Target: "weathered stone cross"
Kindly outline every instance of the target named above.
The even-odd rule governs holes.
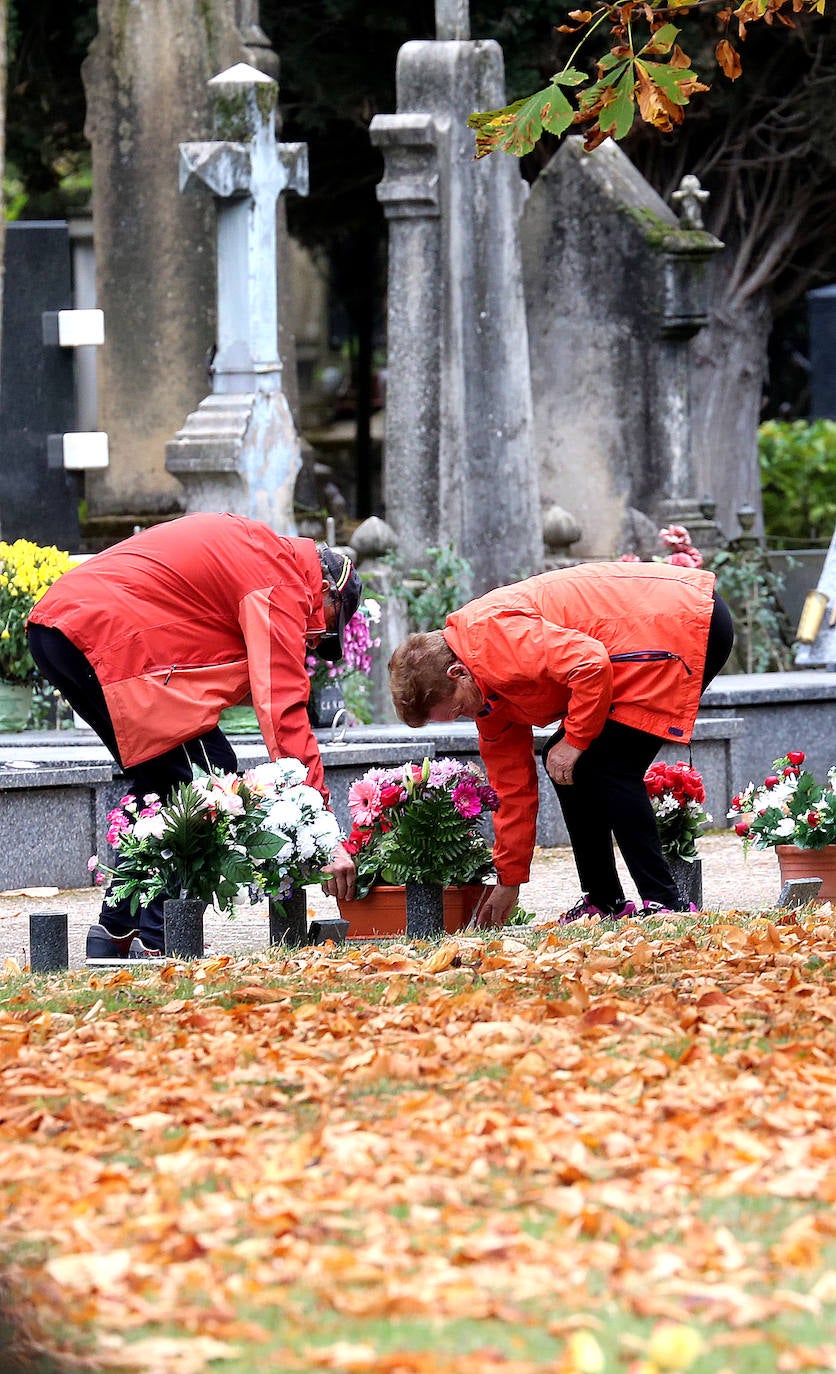
[[[180,144],[180,191],[202,182],[217,196],[217,351],[214,361],[213,392],[218,393],[245,393],[263,389],[281,386],[276,279],[276,201],[287,188],[307,195],[308,185],[307,145],[299,143],[280,144],[276,141],[275,118],[278,90],[276,81],[243,62],[209,80],[215,103],[214,122],[217,141]]]
[[[279,144],[276,140],[277,82],[248,64],[238,64],[208,82],[215,104],[214,123],[218,141],[180,144],[180,190],[206,186],[215,194],[217,213],[217,330],[211,394],[203,400],[166,447],[166,468],[184,484],[186,511],[222,510],[264,521],[279,534],[295,534],[293,492],[301,461],[300,442],[283,388],[278,329],[276,204],[279,194],[289,188],[306,195],[308,186],[307,146],[303,144]]]
[[[469,5],[468,0],[435,0],[436,39],[441,40],[468,40],[470,36]]]

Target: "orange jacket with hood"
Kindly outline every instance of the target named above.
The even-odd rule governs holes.
[[[305,635],[324,631],[321,564],[313,540],[278,536],[265,524],[232,514],[193,514],[144,531],[74,567],[58,579],[34,608],[30,621],[59,629],[90,661],[102,687],[113,722],[122,764],[129,768],[216,727],[223,709],[251,697],[270,758],[297,757],[308,766],[308,781],[328,799],[321,759],[307,716],[309,681],[305,668]]]
[[[567,742],[582,751],[599,735],[608,718],[681,744],[690,741],[698,708],[713,604],[714,574],[660,563],[591,563],[541,575],[492,591],[448,617],[443,633],[452,650],[472,674],[486,704],[476,720],[482,757],[501,804],[495,818],[494,862],[501,882],[511,886],[527,881],[535,842],[538,787],[532,728],[562,721]]]

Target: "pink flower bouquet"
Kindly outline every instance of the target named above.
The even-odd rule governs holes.
[[[410,762],[396,769],[370,769],[350,787],[348,799],[353,828],[345,845],[356,861],[358,881],[357,896],[365,896],[376,882],[402,884],[411,881],[457,886],[480,882],[492,872],[491,850],[479,827],[480,819],[498,808],[497,795],[477,769],[451,758],[425,759],[421,765]]]

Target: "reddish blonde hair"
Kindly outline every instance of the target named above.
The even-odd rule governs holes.
[[[447,675],[448,668],[458,660],[440,630],[412,634],[397,647],[389,661],[390,689],[395,708],[400,719],[412,728],[422,726],[427,722],[430,710],[453,695],[456,686]]]

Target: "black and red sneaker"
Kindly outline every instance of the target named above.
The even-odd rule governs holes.
[[[100,924],[95,924],[89,928],[86,945],[86,965],[92,965],[138,959],[157,959],[163,957],[162,951],[146,946],[135,929],[123,934],[113,934]]]

